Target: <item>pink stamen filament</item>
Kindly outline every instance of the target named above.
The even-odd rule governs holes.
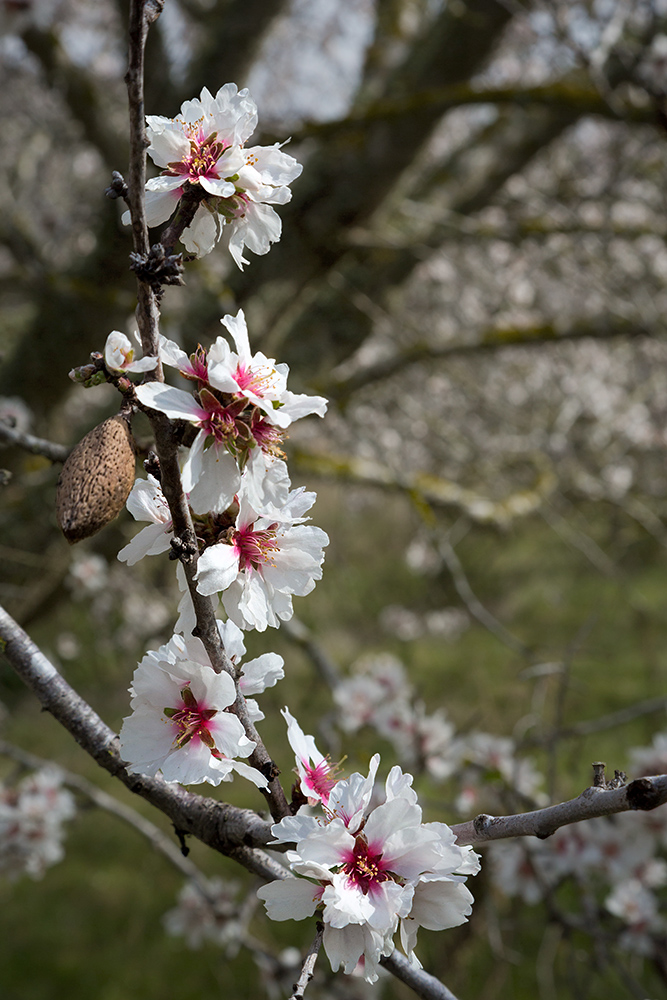
[[[264,366],[257,369],[252,369],[251,367],[240,362],[237,367],[233,377],[241,390],[244,391],[249,389],[254,393],[261,398],[273,390],[275,391],[275,382],[276,370],[268,366]]]
[[[312,790],[316,795],[320,797],[325,804],[327,803],[332,789],[337,782],[335,774],[336,769],[327,759],[323,759],[318,765],[313,767],[303,764],[306,775],[306,787],[308,791]]]
[[[240,570],[253,569],[257,570],[263,563],[269,562],[271,565],[275,565],[272,555],[279,550],[279,545],[275,540],[276,532],[270,528],[262,531],[253,532],[251,525],[236,531],[233,536],[233,544],[238,557]]]
[[[184,176],[194,183],[198,182],[200,176],[205,176],[212,179],[220,179],[216,166],[225,149],[225,143],[216,140],[217,132],[206,138],[201,138],[201,132],[198,128],[196,136],[191,129],[186,129],[190,134],[190,153],[183,156],[180,161],[170,162],[163,174],[171,176]]]

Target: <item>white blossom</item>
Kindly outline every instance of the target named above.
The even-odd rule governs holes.
[[[138,336],[135,331],[135,346],[126,335],[118,331],[112,331],[107,338],[104,353],[104,361],[108,370],[114,372],[145,372],[155,368],[159,359],[155,356],[148,356],[135,360],[135,350],[141,346]]]
[[[209,353],[209,380],[213,387],[236,398],[244,398],[251,404],[263,411],[268,422],[284,429],[294,421],[313,413],[323,416],[327,407],[327,401],[324,397],[295,394],[286,389],[289,367],[285,364],[278,364],[260,352],[253,354],[250,347],[247,327],[243,310],[239,310],[236,316],[225,315],[221,321],[233,338],[236,351],[232,351],[225,339],[219,336]]]
[[[236,880],[224,881],[219,878],[209,878],[196,883],[192,881],[186,882],[179,893],[177,905],[163,916],[163,923],[169,935],[185,937],[189,948],[199,949],[205,941],[226,947],[229,953],[234,954],[244,930],[239,919],[239,906],[235,901],[241,886]]]
[[[73,795],[62,787],[62,779],[56,768],[45,768],[26,777],[16,788],[0,786],[0,872],[13,879],[24,873],[36,879],[42,877],[46,869],[62,859],[63,822],[73,817],[75,810]]]
[[[146,480],[137,478],[125,505],[136,520],[152,522],[143,529],[125,546],[118,552],[118,559],[133,567],[143,556],[159,554],[170,550],[173,528],[171,514],[160,484],[156,478],[149,474]]]
[[[268,626],[277,627],[280,620],[288,620],[293,614],[292,595],[304,596],[310,592],[322,575],[323,549],[328,543],[328,537],[321,529],[302,524],[304,514],[314,503],[315,495],[301,490],[292,491],[286,504],[260,516],[252,507],[241,490],[238,496],[239,512],[233,527],[227,531],[224,539],[204,549],[198,561],[197,588],[204,595],[220,594],[227,615],[241,628],[254,628],[262,632]]]
[[[215,785],[231,779],[235,770],[260,787],[266,787],[266,779],[255,769],[232,758],[249,756],[256,744],[247,738],[238,717],[225,711],[236,699],[235,685],[230,675],[213,671],[200,639],[174,635],[170,642],[155,652],[148,652],[135,671],[131,689],[133,714],[124,720],[120,735],[120,750],[130,772],[154,776],[160,771],[165,780],[189,784],[208,782]]]

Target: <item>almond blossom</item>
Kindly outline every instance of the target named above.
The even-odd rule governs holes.
[[[246,89],[239,91],[234,83],[227,83],[213,96],[205,87],[199,97],[183,103],[180,114],[174,119],[147,115],[148,153],[162,173],[148,181],[146,187],[146,207],[148,226],[155,226],[169,219],[188,185],[202,190],[202,200],[191,223],[180,237],[189,252],[201,256],[209,253],[227,227],[230,235],[229,250],[240,269],[249,261],[242,255],[246,246],[255,253],[264,255],[281,236],[281,222],[272,205],[287,203],[291,198],[290,183],[300,175],[302,167],[294,158],[282,152],[280,144],[243,148],[257,126],[257,108]],[[129,222],[129,213],[124,213],[123,222]]]
[[[144,372],[152,370],[156,367],[159,359],[155,356],[148,356],[135,360],[135,352],[141,346],[137,333],[135,332],[135,344],[124,334],[118,331],[112,331],[108,336],[105,344],[104,359],[107,369],[113,372]]]
[[[260,772],[233,758],[250,756],[256,744],[247,738],[238,717],[224,711],[236,701],[236,688],[230,675],[213,671],[201,640],[174,635],[170,641],[155,652],[147,652],[135,671],[130,691],[133,714],[124,719],[120,734],[120,752],[130,772],[154,776],[160,771],[165,780],[189,784],[208,782],[214,785],[232,780],[234,770],[261,787],[266,787],[267,780]]]
[[[418,928],[443,929],[463,923],[471,911],[472,895],[464,884],[465,876],[479,870],[478,858],[469,847],[459,847],[450,828],[440,823],[423,824],[411,776],[394,766],[385,783],[385,802],[372,808],[371,797],[380,755],[374,755],[368,777],[358,774],[337,783],[331,792],[323,821],[311,816],[288,817],[272,827],[277,842],[294,841],[296,847],[285,854],[295,878],[273,882],[258,889],[258,896],[264,901],[271,920],[304,919],[319,911],[324,924],[324,947],[334,971],[341,967],[350,974],[363,959],[363,976],[370,982],[377,980],[379,960],[393,951],[393,936],[401,924],[401,941],[412,959]]]
[[[286,503],[261,515],[254,509],[242,488],[237,496],[239,511],[234,523],[221,532],[220,540],[204,549],[199,558],[197,573],[197,589],[204,595],[220,594],[227,615],[242,629],[253,628],[263,632],[267,626],[278,627],[280,620],[288,620],[293,614],[292,595],[304,596],[310,593],[322,575],[323,549],[329,542],[328,536],[319,528],[303,524],[303,515],[314,503],[316,496],[301,489],[291,492]]]
[[[337,781],[336,775],[337,767],[318,750],[313,737],[304,733],[297,721],[286,707],[280,711],[288,725],[288,740],[296,758],[296,768],[302,793],[306,796],[311,806],[320,803],[326,807],[331,792]]]
[[[209,379],[212,386],[225,393],[230,393],[236,398],[244,398],[251,404],[263,411],[268,422],[283,429],[288,427],[293,421],[314,413],[323,417],[327,407],[327,401],[324,397],[295,394],[287,389],[287,378],[290,368],[285,364],[278,364],[260,352],[253,354],[250,348],[248,332],[244,314],[241,308],[235,316],[225,315],[221,321],[233,338],[236,351],[232,351],[224,338],[219,337],[209,351]]]

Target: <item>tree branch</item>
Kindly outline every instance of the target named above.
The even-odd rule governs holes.
[[[475,522],[505,525],[517,517],[524,516],[538,509],[557,484],[556,476],[544,456],[539,456],[540,468],[536,454],[536,478],[532,487],[518,491],[499,500],[484,496],[443,477],[425,473],[400,475],[394,470],[375,461],[353,456],[332,455],[322,452],[315,453],[293,447],[291,457],[298,470],[316,474],[325,478],[380,487],[384,489],[405,492],[435,508],[453,507],[463,512]]]
[[[55,668],[14,620],[0,606],[0,644],[7,660],[24,682],[35,694],[45,709],[51,713],[98,764],[119,780],[131,791],[139,795],[168,816],[178,831],[194,836],[214,849],[228,856],[265,879],[284,878],[286,873],[284,868],[258,848],[266,846],[272,839],[270,825],[253,812],[195,794],[162,779],[129,774],[120,757],[116,735],[60,675]]]
[[[534,327],[518,328],[493,328],[482,330],[474,342],[437,344],[418,343],[378,363],[358,370],[351,375],[324,383],[320,387],[330,398],[344,400],[354,392],[403,372],[408,365],[518,346],[536,346],[548,343],[589,338],[594,339],[610,339],[616,337],[628,337],[651,336],[651,331],[642,324],[611,316],[599,316],[592,319],[584,319],[564,328],[557,322],[543,324]]]
[[[457,1000],[454,994],[442,983],[424,970],[414,967],[406,957],[396,950],[391,955],[380,959],[380,964],[409,987],[423,1000]]]
[[[53,463],[64,463],[71,451],[69,447],[46,440],[18,430],[7,423],[0,420],[0,441],[4,441],[8,445],[14,445],[33,454],[44,457]]]
[[[174,550],[182,564],[197,620],[195,633],[204,645],[214,670],[228,673],[235,679],[234,668],[222,645],[211,600],[199,592],[196,585],[198,548],[190,511],[183,489],[178,458],[178,448],[169,418],[157,411],[149,410],[148,415],[155,437],[155,446],[160,465],[161,485],[171,513],[174,533]],[[144,103],[144,55],[149,26],[159,15],[165,0],[131,0],[130,14],[128,70],[126,76],[130,114],[130,153],[128,202],[131,214],[135,254],[144,260],[148,257],[149,243],[145,206],[146,163],[146,146]],[[238,690],[234,710],[256,746],[248,761],[269,780],[268,790],[263,791],[275,821],[290,813],[289,807],[277,776],[279,772],[249,718],[244,699]],[[159,298],[151,282],[137,273],[138,295],[137,320],[144,355],[159,356]],[[193,192],[186,200],[188,205],[173,223],[173,233],[178,234],[196,210],[201,193]],[[164,381],[162,367],[159,361],[156,369],[147,375],[149,379]]]
[[[313,977],[315,964],[322,944],[324,929],[324,924],[318,920],[316,925],[317,929],[315,937],[309,948],[304,960],[301,972],[295,985],[290,1000],[303,1000],[305,990],[308,984]]]
[[[560,827],[585,820],[633,810],[649,811],[667,802],[667,775],[640,778],[620,787],[611,788],[594,785],[586,789],[576,799],[530,812],[501,817],[482,814],[471,821],[451,826],[460,844],[475,845],[490,841],[520,836],[535,836],[541,839],[549,838]]]

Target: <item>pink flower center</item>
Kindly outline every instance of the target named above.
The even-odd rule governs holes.
[[[392,876],[386,869],[381,853],[373,851],[364,837],[360,835],[356,839],[354,848],[342,866],[342,870],[355,885],[366,895],[377,885],[383,882],[392,880]]]
[[[261,449],[266,453],[275,455],[279,457],[285,457],[280,446],[284,438],[284,432],[268,422],[264,417],[258,416],[259,412],[256,408],[253,414],[251,426],[251,432],[254,439]]]
[[[203,703],[198,703],[192,692],[189,683],[181,689],[182,707],[174,708],[170,707],[164,708],[164,713],[171,722],[174,733],[173,747],[180,750],[193,739],[199,739],[210,749],[215,756],[220,756],[216,749],[214,740],[209,730],[212,718],[217,714],[217,709],[207,709]]]
[[[225,144],[217,139],[217,131],[207,137],[203,136],[199,123],[181,123],[184,132],[189,138],[190,152],[182,157],[180,161],[169,162],[168,169],[162,173],[171,176],[183,176],[192,183],[198,183],[201,175],[211,179],[219,179],[217,164],[225,149]]]
[[[208,369],[207,352],[200,344],[196,351],[190,355],[188,368],[180,373],[187,379],[192,380],[196,380],[206,385],[208,384]]]
[[[270,393],[276,393],[276,379],[277,373],[275,368],[269,365],[260,366],[253,368],[240,362],[233,376],[240,390],[245,391],[249,390],[261,398]]]
[[[238,422],[238,417],[245,407],[245,400],[232,402],[228,407],[222,406],[211,392],[204,387],[200,392],[200,399],[202,407],[207,411],[207,416],[201,419],[200,426],[219,443],[228,444],[233,441],[241,434],[245,439],[248,435],[248,427]]]
[[[265,562],[275,566],[274,555],[279,549],[279,544],[275,541],[277,524],[273,524],[267,530],[253,531],[251,525],[238,529],[233,536],[233,544],[238,557],[240,570],[257,569]]]

